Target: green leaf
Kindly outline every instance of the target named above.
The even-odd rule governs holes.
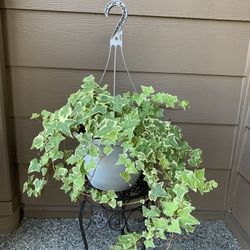
[[[161,211],[155,206],[151,206],[150,209],[149,209],[144,206],[142,206],[143,216],[149,218],[155,218],[160,216]]]
[[[117,201],[117,205],[118,207],[122,207],[123,206],[123,202],[121,201]]]
[[[30,119],[36,119],[40,118],[40,114],[36,113],[32,113],[32,115]]]
[[[188,162],[191,167],[198,167],[202,162],[202,157],[201,159],[202,154],[202,150],[200,149],[196,149],[190,152],[190,159],[188,159]]]
[[[107,195],[102,195],[100,201],[100,203],[108,203],[109,199]]]
[[[119,113],[122,112],[122,108],[124,105],[122,97],[119,95],[118,95],[114,97],[113,102],[113,110]]]
[[[215,188],[219,187],[218,186],[218,183],[216,181],[212,180],[206,183],[205,184],[204,192],[206,193],[209,192]]]
[[[116,161],[116,165],[128,165],[126,164],[130,163],[130,159],[128,157],[126,153],[122,153],[124,154],[119,154],[119,157],[117,163]]]
[[[84,168],[85,169],[88,174],[91,169],[95,169],[96,168],[96,164],[94,159],[91,159],[89,162],[85,163]]]
[[[166,96],[162,93],[158,93],[152,97],[152,100],[160,104],[163,104],[164,100],[164,96]]]
[[[133,97],[133,98],[138,106],[141,106],[142,102],[146,100],[145,96],[142,94],[135,93]]]
[[[48,168],[47,167],[43,167],[41,170],[42,176],[45,176],[47,173],[48,172]]]
[[[89,152],[88,150],[90,156],[92,157],[96,157],[99,156],[99,148],[93,144],[91,144],[89,148]]]
[[[101,138],[106,139],[111,141],[115,141],[117,137],[118,133],[121,128],[122,127],[118,126],[116,121],[109,119],[104,119],[102,123],[101,123],[99,128],[96,134],[96,135],[97,138]]]
[[[153,239],[146,239],[148,240],[144,240],[144,244],[147,250],[149,248],[154,248],[155,246],[154,241],[153,243]]]
[[[103,150],[103,151],[105,155],[109,155],[113,150],[114,149],[110,146],[105,146]]]
[[[93,75],[92,75],[85,77],[83,80],[84,84],[82,86],[84,89],[86,93],[93,92],[96,86],[95,79]]]
[[[37,158],[34,158],[30,163],[28,170],[28,174],[29,173],[37,172],[40,173],[40,172],[42,165],[39,163]]]
[[[29,183],[27,182],[26,181],[23,185],[23,193],[27,191],[28,189],[28,187]]]
[[[157,230],[166,230],[168,229],[168,225],[167,222],[165,218],[153,218],[152,220],[154,225]]]
[[[173,189],[173,192],[176,194],[175,201],[180,202],[182,202],[185,195],[188,191],[187,187],[183,185],[177,184],[176,184]]]
[[[176,233],[181,234],[181,230],[180,226],[179,221],[178,219],[174,219],[172,220],[170,225],[168,225],[167,231],[171,233]]]
[[[125,171],[120,174],[123,179],[127,182],[129,182],[130,178],[131,180],[130,174],[126,171]]]
[[[167,216],[172,217],[178,208],[179,205],[178,204],[176,201],[162,201],[162,205],[164,214]]]
[[[147,96],[149,96],[155,92],[155,89],[154,91],[153,87],[150,86],[150,87],[141,86],[143,93]]]
[[[169,107],[174,108],[176,103],[178,102],[178,100],[177,96],[173,96],[168,94],[167,93],[164,99],[165,99],[164,101],[166,105],[166,107]]]
[[[116,206],[116,200],[113,199],[109,201],[108,204],[108,205],[114,209]]]
[[[44,145],[44,135],[43,137],[42,133],[38,133],[40,134],[36,136],[33,141],[31,149],[35,149],[33,148],[39,149],[43,147]]]
[[[43,179],[39,179],[37,178],[33,181],[34,189],[34,193],[35,197],[38,197],[40,195],[43,188],[47,182],[43,177]]]
[[[159,197],[168,197],[168,195],[166,191],[164,190],[162,186],[163,186],[163,183],[161,182],[159,183],[155,183],[152,188],[149,192],[149,196],[150,200],[157,201],[155,200]]]
[[[52,113],[46,110],[42,110],[41,115],[43,118],[44,119],[48,119],[51,114]]]
[[[63,163],[58,163],[60,164],[55,165],[55,170],[53,178],[58,179],[60,179],[66,176],[68,172],[68,169],[64,167]]]
[[[46,165],[48,163],[49,159],[50,159],[48,154],[46,153],[42,155],[40,159],[40,162],[42,166]]]
[[[51,145],[52,145],[55,150],[58,150],[59,146],[61,142],[62,141],[64,140],[64,136],[63,136],[59,133],[55,134],[50,140]]]
[[[176,140],[176,139],[175,135],[171,133],[172,134],[169,134],[166,140],[167,145],[170,145],[172,148],[177,149],[179,148],[179,146]]]
[[[199,223],[199,221],[194,217],[190,214],[193,210],[193,207],[189,206],[183,208],[179,210],[178,211],[178,215],[180,219],[180,223],[184,228],[188,225],[194,226],[192,225],[198,225]]]
[[[80,193],[76,196],[78,196],[83,189],[84,188],[85,180],[84,176],[80,175],[78,176],[77,176],[73,182],[73,188],[74,190],[79,192]]]
[[[104,114],[106,112],[106,108],[105,106],[100,104],[96,104],[96,106],[88,113],[87,114],[88,117],[95,115],[99,113],[100,114]]]
[[[185,111],[189,106],[189,102],[186,100],[182,100],[179,104],[179,106],[183,108]]]

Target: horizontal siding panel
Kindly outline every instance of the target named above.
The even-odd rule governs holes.
[[[250,24],[246,22],[224,22],[183,19],[136,17],[131,16],[124,29],[125,51],[129,67],[133,71],[142,72],[185,73],[244,76],[248,44],[250,33]],[[7,65],[18,66],[27,66],[50,67],[82,69],[103,69],[108,53],[108,41],[117,20],[114,16],[107,18],[101,15],[88,14],[32,11],[20,10],[4,10],[5,27],[5,41],[8,52],[6,56]],[[117,69],[124,70],[123,66],[118,62]]]
[[[234,126],[221,126],[211,125],[189,124],[180,124],[180,127],[183,129],[185,137],[190,143],[191,146],[196,147],[201,147],[204,152],[204,167],[211,169],[228,169],[230,164],[230,159],[233,136]],[[30,147],[33,139],[38,133],[41,129],[40,123],[35,121],[31,121],[27,119],[18,118],[12,120],[15,126],[13,135],[16,136],[11,140],[16,147],[14,160],[18,163],[27,163],[35,156],[35,152],[30,150]]]
[[[249,130],[250,128],[250,108],[249,108],[247,116],[248,116],[247,122],[246,125]],[[250,101],[248,104],[248,107],[250,107]]]
[[[241,157],[242,157],[240,161],[240,167],[243,168],[249,168],[250,170],[250,153],[249,155],[250,147],[250,132],[248,131],[245,132],[244,145],[241,152],[242,153]]]
[[[224,207],[226,188],[228,179],[228,175],[229,171],[227,170],[207,170],[206,174],[207,180],[215,179],[219,184],[218,188],[208,194],[200,195],[202,194],[192,192],[190,195],[194,205],[198,210],[207,210],[211,211],[214,210],[219,211],[223,211]],[[60,187],[60,183],[57,183],[53,182],[48,184],[45,188],[42,196],[36,199],[34,198],[30,198],[25,194],[20,191],[21,199],[22,206],[66,206],[66,207],[70,206],[74,207],[78,206],[78,203],[71,203],[69,196],[59,189]],[[19,189],[22,190],[22,184],[26,181],[27,177],[26,173],[27,167],[20,166],[18,167],[19,175]]]
[[[202,149],[203,153],[203,167],[210,169],[230,169],[230,162],[232,150],[233,138],[234,131],[235,127],[233,126],[227,126],[219,125],[221,126],[212,125],[190,124],[176,124],[181,127],[185,138],[190,144],[194,148],[198,147]]]
[[[233,202],[232,209],[232,213],[233,215],[248,235],[249,238],[250,236],[250,208],[250,185],[244,178],[240,177],[239,182],[235,197]]]
[[[246,168],[240,168],[239,171],[240,174],[245,180],[249,182],[249,186],[250,184],[250,167]]]
[[[164,1],[166,0],[142,1],[144,2],[139,1],[127,0],[126,3],[128,7],[130,15],[139,15],[167,17],[199,18],[210,19],[236,20],[249,21],[250,19],[250,2],[247,0],[240,0],[235,3],[235,0],[219,0],[221,1],[213,0],[208,1],[206,0],[184,0],[180,1],[172,0]],[[93,13],[103,13],[104,6],[107,1],[97,0],[93,0],[89,1],[85,0],[74,0],[72,1],[64,0],[1,0],[0,7],[4,8],[17,9],[43,10],[54,11],[78,12]],[[119,13],[118,9],[111,12],[114,13]]]
[[[167,111],[167,116],[176,122],[204,123],[227,124],[237,124],[238,108],[239,103],[242,79],[239,77],[226,77],[172,74],[132,73],[131,75],[139,90],[139,85],[152,85],[157,92],[160,91],[168,92],[190,101],[191,108],[186,111]],[[7,71],[9,91],[10,96],[13,96],[13,108],[10,115],[17,117],[30,117],[31,113],[40,111],[43,109],[53,111],[65,104],[69,95],[80,88],[82,78],[91,73],[91,71],[56,69],[8,67]],[[129,82],[127,74],[120,72],[117,76],[117,93],[121,93],[133,90]],[[112,74],[108,73],[103,82],[112,83]],[[92,72],[98,81],[102,72],[98,71]]]
[[[240,167],[239,172],[240,170],[241,175],[245,178],[250,182],[250,153],[249,155],[250,147],[250,133],[249,129],[245,131],[243,146],[241,151]]]

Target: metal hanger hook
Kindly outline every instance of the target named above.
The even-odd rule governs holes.
[[[126,5],[120,0],[111,0],[106,6],[104,10],[105,16],[108,17],[111,9],[116,6],[121,8],[122,12],[122,15],[111,37],[112,38],[113,38],[120,32],[121,32],[124,25],[127,19],[128,15],[128,10]]]

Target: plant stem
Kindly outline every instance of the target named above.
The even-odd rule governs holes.
[[[169,250],[171,246],[174,235],[172,232],[170,240],[166,249],[167,250]]]
[[[140,201],[136,201],[134,202],[124,203],[124,205],[131,205],[135,204],[140,203]],[[148,201],[150,199],[145,199],[145,201]]]

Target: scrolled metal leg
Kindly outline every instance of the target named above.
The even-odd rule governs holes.
[[[85,250],[88,250],[88,244],[86,236],[84,227],[83,222],[83,213],[86,201],[86,200],[85,196],[82,202],[81,201],[79,216],[79,224],[81,232],[82,238],[84,244]]]

